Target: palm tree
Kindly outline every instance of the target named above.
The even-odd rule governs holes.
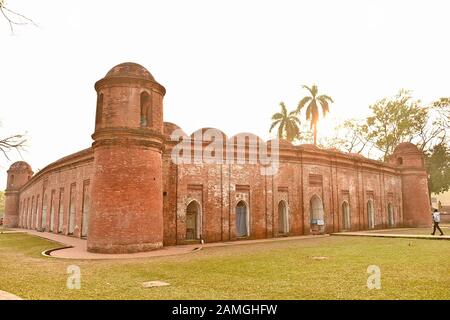
[[[314,129],[314,145],[318,144],[317,143],[317,124],[319,120],[319,109],[318,105],[320,105],[322,109],[323,114],[324,118],[329,111],[329,104],[333,103],[333,99],[327,95],[318,95],[318,89],[317,85],[313,85],[311,88],[305,85],[301,86],[308,90],[310,94],[309,96],[305,96],[299,103],[295,113],[299,114],[301,110],[307,103],[306,116],[306,120],[309,120],[311,125],[311,129]]]
[[[284,138],[291,142],[296,138],[297,138],[300,132],[299,125],[300,125],[300,121],[297,116],[297,111],[292,111],[288,113],[287,109],[284,102],[280,102],[281,112],[278,112],[273,115],[272,118],[273,121],[269,131],[270,133],[278,124],[278,134],[277,134],[279,138]]]

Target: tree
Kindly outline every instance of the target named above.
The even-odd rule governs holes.
[[[35,22],[29,18],[6,7],[6,0],[0,0],[0,11],[2,15],[6,20],[9,24],[10,29],[12,34],[14,34],[14,26],[17,25],[25,25],[32,24],[36,26],[38,25]]]
[[[405,90],[400,90],[398,94],[393,97],[381,99],[374,104],[370,106],[373,115],[367,118],[366,124],[361,127],[361,131],[365,134],[366,138],[370,141],[382,152],[385,161],[388,157],[392,153],[395,147],[402,142],[411,142],[420,132],[420,130],[426,126],[428,113],[426,108],[421,107],[419,100],[413,100],[409,91]]]
[[[336,126],[334,132],[335,132],[334,136],[325,140],[324,146],[327,148],[336,148],[342,151],[349,153],[356,153],[360,154],[365,153],[368,157],[374,145],[369,141],[366,134],[366,130],[365,121],[360,120],[356,119],[349,119]]]
[[[432,110],[434,110],[437,114],[440,121],[438,122],[443,128],[447,133],[447,138],[449,135],[447,131],[450,130],[450,97],[443,97],[438,100],[432,103]]]
[[[425,162],[427,170],[429,174],[429,187],[430,193],[438,194],[450,190],[450,149],[445,142],[440,142],[442,143],[436,145],[429,151],[425,153]]]
[[[0,139],[0,150],[6,158],[7,160],[11,160],[10,159],[8,155],[10,151],[15,150],[19,152],[24,149],[26,141],[25,135],[17,134],[4,138],[5,139]]]
[[[298,138],[300,131],[299,127],[300,125],[300,121],[297,116],[296,111],[292,111],[288,113],[287,109],[284,102],[280,102],[281,112],[275,113],[272,117],[272,124],[269,131],[270,133],[277,125],[278,127],[277,136],[280,138],[285,139],[291,142],[296,138]]]
[[[306,110],[306,120],[310,120],[310,126],[314,133],[314,144],[317,145],[317,124],[319,120],[319,106],[320,104],[324,118],[329,111],[329,104],[333,103],[333,99],[329,96],[325,95],[318,95],[318,88],[316,84],[311,87],[304,85],[302,87],[308,90],[310,95],[305,97],[301,99],[296,110],[296,113],[299,114],[303,108],[307,105]]]

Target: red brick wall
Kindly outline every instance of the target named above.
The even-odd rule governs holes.
[[[387,228],[387,203],[393,203],[396,226],[421,224],[429,224],[426,194],[422,193],[426,185],[426,180],[420,171],[410,174],[401,174],[393,167],[384,166],[380,163],[340,156],[333,153],[297,148],[296,159],[283,159],[278,174],[273,176],[261,176],[258,165],[205,164],[201,165],[185,164],[175,165],[170,158],[170,144],[167,147],[162,165],[154,152],[128,146],[112,150],[107,148],[98,154],[96,169],[111,172],[98,184],[102,185],[97,193],[91,194],[92,201],[89,234],[91,243],[103,245],[106,238],[112,244],[120,245],[137,244],[155,243],[163,237],[165,246],[183,242],[186,234],[185,213],[188,203],[194,199],[200,203],[203,216],[202,237],[206,242],[236,240],[235,207],[241,198],[248,203],[250,215],[250,238],[278,237],[278,202],[283,199],[288,204],[290,235],[308,234],[310,230],[310,198],[316,194],[322,199],[325,214],[326,232],[336,232],[342,229],[342,201],[349,202],[352,230],[367,230],[367,200],[374,200],[376,228]],[[64,188],[63,206],[63,235],[68,233],[70,190],[72,183],[76,186],[75,208],[76,212],[74,236],[80,237],[82,225],[83,184],[93,179],[93,149],[87,149],[48,166],[32,178],[20,191],[19,208],[21,226],[25,226],[23,216],[28,203],[28,210],[31,214],[31,203],[34,195],[33,211],[37,211],[38,229],[42,216],[44,189],[47,196],[47,223],[45,229],[50,230],[50,193],[54,190],[54,232],[57,232],[60,188]],[[104,208],[105,215],[92,219],[95,202],[100,199],[110,205]],[[17,206],[13,193],[8,201],[6,219],[15,215],[9,213]],[[148,220],[141,217],[163,210],[163,221],[157,215]],[[311,175],[321,176],[321,184],[310,184]],[[115,201],[117,192],[127,194],[126,200]],[[124,166],[130,169],[120,171]],[[151,174],[160,171],[161,175]]]
[[[352,230],[363,230],[368,228],[367,201],[372,198],[374,205],[376,229],[388,227],[387,205],[391,202],[393,206],[395,226],[402,226],[402,198],[401,179],[395,168],[383,165],[379,162],[344,156],[339,154],[300,148],[296,151],[296,159],[285,159],[281,161],[278,174],[273,176],[264,176],[260,174],[260,166],[252,164],[234,165],[222,164],[181,164],[177,166],[170,162],[171,148],[167,148],[164,157],[164,225],[165,231],[164,244],[183,243],[186,235],[186,209],[191,200],[195,200],[201,204],[203,217],[202,236],[206,242],[223,241],[236,239],[235,210],[236,205],[241,199],[248,203],[250,215],[250,238],[259,238],[278,236],[278,202],[284,199],[288,204],[290,235],[310,234],[310,200],[315,194],[322,199],[325,214],[326,232],[337,232],[342,230],[342,201],[349,202]],[[310,181],[310,175],[321,178],[320,183]]]
[[[92,201],[91,208],[92,212],[90,221],[88,239],[88,250],[95,252],[108,252],[113,253],[143,251],[156,248],[162,246],[163,233],[162,198],[162,181],[161,156],[157,151],[136,146],[120,146],[116,145],[111,147],[105,146],[97,147],[95,151],[94,174],[91,197]]]
[[[83,182],[91,180],[93,155],[91,149],[86,149],[50,165],[42,170],[31,179],[22,189],[20,195],[20,201],[22,204],[19,208],[19,214],[21,223],[18,227],[27,227],[24,220],[26,212],[26,208],[23,204],[29,202],[29,214],[31,214],[31,206],[33,196],[34,198],[34,205],[33,212],[37,220],[37,229],[42,229],[50,232],[51,196],[53,191],[55,192],[53,201],[54,211],[54,232],[57,233],[59,220],[58,211],[60,204],[64,209],[62,234],[68,235],[70,188],[72,184],[76,184],[75,208],[76,212],[74,236],[81,237],[83,189]],[[41,226],[43,205],[43,200],[47,194],[47,222],[45,226]],[[61,188],[64,188],[64,194],[63,203],[59,204],[59,193]],[[30,227],[36,229],[35,224]]]

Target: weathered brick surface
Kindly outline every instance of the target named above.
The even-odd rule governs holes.
[[[250,239],[280,236],[278,207],[281,200],[287,205],[289,236],[321,232],[335,232],[343,230],[343,202],[349,203],[350,230],[364,230],[369,228],[368,202],[373,203],[375,228],[389,228],[388,207],[393,206],[394,226],[416,226],[429,225],[430,219],[427,180],[422,154],[411,144],[400,144],[387,163],[366,159],[358,155],[346,154],[331,150],[322,150],[310,145],[293,146],[288,142],[280,141],[280,160],[278,174],[265,176],[261,174],[261,165],[247,162],[252,155],[247,144],[243,150],[234,150],[245,163],[189,163],[177,164],[172,161],[172,151],[177,142],[171,141],[170,135],[178,126],[163,121],[163,98],[165,90],[146,69],[135,64],[126,63],[115,67],[102,79],[96,83],[98,102],[93,147],[54,162],[33,176],[29,166],[22,162],[13,165],[8,172],[5,224],[50,231],[50,217],[53,216],[53,232],[67,233],[73,228],[73,236],[82,237],[83,220],[88,221],[88,250],[96,252],[129,252],[151,250],[162,246],[186,243],[186,210],[191,201],[197,201],[200,209],[200,238],[207,242],[235,240],[237,236],[236,223],[236,206],[242,200],[247,206]],[[311,200],[317,196],[322,202],[325,226],[311,227]],[[231,144],[242,138],[260,140],[254,135],[238,135],[229,139]],[[196,145],[194,152],[204,152],[206,145]],[[191,136],[201,137],[207,130],[202,128]],[[69,229],[71,210],[75,215],[73,226]],[[41,224],[43,212],[47,215],[45,226]],[[89,218],[83,219],[83,211]]]

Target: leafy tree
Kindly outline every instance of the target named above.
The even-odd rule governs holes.
[[[426,127],[428,113],[426,108],[421,107],[419,100],[413,100],[409,91],[405,90],[400,90],[398,94],[391,98],[385,98],[378,101],[374,104],[370,106],[373,115],[367,118],[366,124],[360,127],[360,131],[364,134],[368,141],[372,142],[383,154],[383,159],[386,160],[400,142],[411,142],[418,134],[422,128]]]
[[[446,131],[450,130],[450,97],[443,97],[438,100],[432,103],[432,110],[434,110],[437,114],[438,120],[439,118],[438,124]],[[447,139],[449,135],[447,131],[447,137]]]
[[[300,131],[299,127],[300,125],[300,121],[297,116],[295,111],[288,112],[284,102],[280,102],[281,112],[275,113],[272,117],[272,124],[269,131],[270,133],[278,125],[277,136],[281,138],[285,139],[291,142],[299,136]]]
[[[406,90],[400,90],[396,96],[379,100],[370,107],[372,114],[365,121],[349,120],[337,128],[336,137],[330,142],[343,151],[360,153],[367,155],[373,149],[380,154],[385,161],[399,143],[407,141],[413,143],[424,153],[426,166],[429,176],[430,193],[439,193],[450,189],[450,176],[449,143],[448,139],[450,135],[450,98],[441,98],[427,106],[422,106],[420,101],[412,98],[410,92]]]
[[[365,127],[365,122],[357,119],[349,119],[335,127],[335,135],[332,137],[325,140],[324,147],[329,148],[336,148],[342,151],[349,153],[356,153],[360,154],[364,152],[364,153],[368,155],[373,147],[367,137]]]
[[[436,145],[429,151],[425,153],[425,161],[427,170],[429,174],[429,188],[430,192],[437,194],[450,190],[450,149],[445,142],[440,142],[442,143]]]
[[[306,106],[306,120],[310,120],[310,126],[314,133],[314,144],[317,145],[317,124],[319,120],[319,106],[321,107],[324,118],[329,111],[329,104],[333,103],[333,99],[327,95],[318,95],[318,88],[316,84],[311,87],[304,85],[303,84],[303,88],[308,90],[310,95],[306,96],[299,101],[296,113],[300,113],[302,109]]]

